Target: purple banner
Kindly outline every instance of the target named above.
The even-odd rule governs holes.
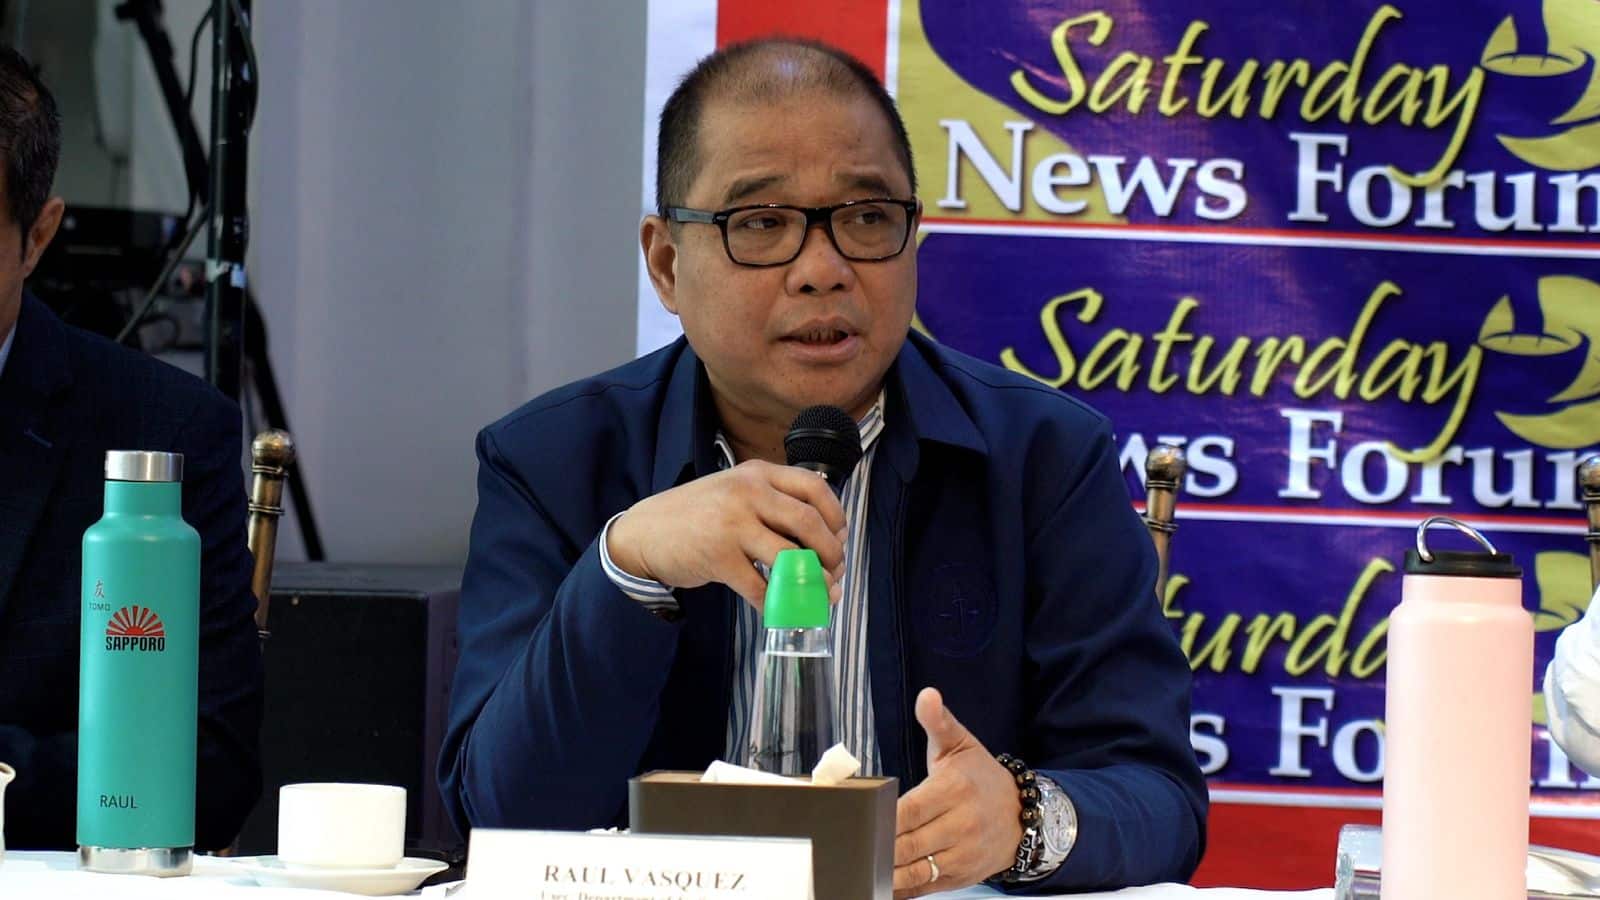
[[[1548,746],[1540,681],[1558,631],[1587,608],[1589,588],[1576,464],[1600,447],[1600,10],[1592,1],[1321,4],[985,1],[900,3],[896,91],[913,140],[926,219],[920,245],[919,326],[943,342],[1084,398],[1114,419],[1132,495],[1142,497],[1144,452],[1160,440],[1184,444],[1189,460],[1166,611],[1197,672],[1192,742],[1209,776],[1227,784],[1371,789],[1381,780],[1386,618],[1400,598],[1400,561],[1421,518],[1445,513],[1475,524],[1524,567],[1524,600],[1537,625],[1536,670],[1528,674],[1536,790],[1551,797],[1600,788]],[[1461,537],[1440,531],[1436,544],[1457,547]]]

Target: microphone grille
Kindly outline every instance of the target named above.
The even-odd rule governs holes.
[[[791,465],[806,463],[822,463],[837,471],[845,473],[852,471],[862,455],[859,430],[855,421],[844,411],[835,406],[820,405],[807,408],[796,417],[785,440],[786,460]]]

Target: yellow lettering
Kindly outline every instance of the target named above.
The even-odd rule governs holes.
[[[1191,670],[1196,671],[1208,664],[1213,672],[1224,673],[1231,658],[1231,645],[1243,616],[1234,612],[1224,616],[1218,628],[1196,653],[1192,648],[1198,640],[1205,618],[1204,614],[1192,613],[1184,624],[1180,644],[1189,659]]]
[[[1352,122],[1360,104],[1358,86],[1372,48],[1385,23],[1403,17],[1397,8],[1387,4],[1377,10],[1369,20],[1349,63],[1335,62],[1326,67],[1313,82],[1302,101],[1302,114],[1306,121],[1317,121],[1338,105],[1340,122]],[[1338,88],[1325,101],[1319,102],[1318,97],[1335,77],[1341,78]]]
[[[1131,113],[1138,113],[1150,92],[1147,84],[1154,66],[1150,58],[1128,51],[1118,54],[1102,74],[1096,79],[1089,96],[1088,107],[1092,112],[1103,113],[1118,104],[1124,96],[1128,97],[1127,108]],[[1126,75],[1120,74],[1125,70],[1130,70]]]
[[[1440,180],[1449,170],[1459,155],[1474,119],[1481,95],[1484,78],[1484,70],[1475,67],[1457,92],[1446,102],[1443,97],[1448,85],[1449,71],[1446,66],[1437,65],[1430,68],[1426,77],[1433,80],[1433,88],[1427,111],[1423,114],[1423,124],[1430,129],[1446,122],[1455,111],[1455,124],[1450,140],[1433,167],[1423,172],[1413,174],[1397,171],[1392,171],[1402,183],[1414,187],[1431,185]]]
[[[1313,124],[1331,115],[1348,124],[1359,118],[1371,125],[1395,119],[1406,125],[1436,129],[1451,123],[1450,137],[1431,167],[1417,173],[1390,171],[1411,188],[1438,183],[1459,157],[1479,107],[1485,79],[1484,69],[1474,66],[1458,86],[1452,83],[1450,67],[1439,63],[1425,69],[1397,61],[1387,66],[1368,90],[1362,84],[1385,26],[1405,17],[1395,5],[1386,3],[1371,14],[1348,58],[1333,60],[1315,69],[1307,58],[1263,60],[1249,56],[1239,60],[1237,70],[1228,75],[1229,60],[1204,56],[1197,47],[1212,25],[1200,19],[1190,20],[1172,52],[1158,57],[1130,50],[1118,51],[1091,83],[1073,52],[1073,40],[1085,40],[1094,48],[1106,45],[1115,27],[1114,17],[1101,9],[1065,19],[1051,31],[1050,44],[1059,75],[1044,72],[1041,67],[1019,67],[1010,72],[1010,84],[1023,101],[1044,113],[1061,117],[1085,103],[1097,115],[1121,107],[1137,115],[1151,95],[1156,65],[1164,65],[1156,108],[1161,116],[1175,117],[1189,108],[1190,98],[1184,96],[1183,80],[1190,71],[1201,70],[1193,112],[1201,118],[1246,117],[1259,88],[1258,117],[1264,120],[1275,120],[1293,88],[1299,88],[1299,118]]]
[[[1258,360],[1255,372],[1251,382],[1250,393],[1258,397],[1262,396],[1270,386],[1283,362],[1288,358],[1298,365],[1304,359],[1306,344],[1303,337],[1296,335],[1282,340],[1276,337],[1266,337],[1256,351]]]
[[[1451,442],[1464,419],[1474,393],[1482,363],[1482,349],[1476,345],[1469,347],[1461,362],[1446,376],[1442,373],[1447,362],[1447,348],[1441,342],[1433,342],[1423,354],[1432,357],[1429,378],[1421,393],[1422,401],[1432,405],[1454,392],[1455,399],[1449,416],[1434,440],[1423,448],[1407,451],[1391,444],[1389,450],[1403,461],[1413,463],[1429,461],[1438,456]]]
[[[1400,120],[1408,125],[1413,124],[1423,104],[1418,95],[1422,82],[1422,74],[1414,68],[1397,63],[1388,69],[1368,94],[1363,109],[1363,121],[1369,124],[1377,124],[1387,119],[1397,108],[1401,109]],[[1393,96],[1385,99],[1384,95],[1394,83],[1401,80],[1405,83]]]
[[[1094,390],[1113,374],[1117,375],[1117,387],[1125,392],[1131,389],[1140,369],[1138,362],[1139,351],[1143,343],[1143,338],[1117,327],[1111,331],[1093,347],[1083,363],[1078,383],[1085,390]],[[1108,358],[1109,362],[1102,368],[1102,363]]]
[[[1300,677],[1321,663],[1323,673],[1331,677],[1342,677],[1347,663],[1350,676],[1367,680],[1384,665],[1388,619],[1380,620],[1361,640],[1353,653],[1347,650],[1355,618],[1377,578],[1396,570],[1392,564],[1380,557],[1371,558],[1345,597],[1339,615],[1319,614],[1302,630],[1294,613],[1256,613],[1245,628],[1246,641],[1237,672],[1254,675],[1276,641],[1289,643],[1282,670],[1287,674]],[[1198,612],[1186,613],[1176,607],[1176,594],[1190,582],[1185,576],[1173,575],[1162,607],[1168,620],[1181,621],[1180,645],[1195,672],[1205,668],[1218,673],[1225,672],[1232,661],[1243,615],[1235,612],[1223,615],[1215,631],[1206,635],[1206,615]]]
[[[1348,339],[1331,338],[1319,345],[1297,376],[1294,389],[1297,396],[1307,398],[1321,392],[1330,381],[1335,381],[1333,393],[1341,399],[1347,398],[1358,381],[1354,368],[1366,334],[1383,301],[1402,292],[1393,282],[1384,281],[1370,294],[1354,326]],[[1319,379],[1315,373],[1325,357],[1337,350],[1340,360]]]
[[[1183,330],[1183,324],[1189,313],[1199,306],[1198,301],[1185,296],[1175,306],[1164,329],[1153,336],[1156,346],[1156,350],[1150,377],[1150,390],[1156,394],[1166,393],[1179,381],[1179,377],[1166,371],[1174,344],[1192,341],[1193,335]]]
[[[1012,346],[1001,351],[1000,360],[1005,368],[1041,382],[1058,389],[1071,381],[1076,369],[1075,357],[1062,331],[1057,318],[1057,311],[1062,305],[1081,301],[1084,305],[1077,317],[1079,321],[1087,323],[1092,321],[1098,313],[1103,300],[1099,293],[1089,287],[1054,298],[1045,306],[1040,315],[1041,324],[1048,342],[1058,362],[1060,373],[1056,377],[1048,378],[1032,371],[1023,364]]]
[[[1086,88],[1085,78],[1072,53],[1068,40],[1068,33],[1074,26],[1087,24],[1093,26],[1088,38],[1090,45],[1099,46],[1109,37],[1113,27],[1113,19],[1104,12],[1096,11],[1065,20],[1053,30],[1051,40],[1054,53],[1067,87],[1067,99],[1060,100],[1047,96],[1029,82],[1025,70],[1019,68],[1011,74],[1010,83],[1022,99],[1043,112],[1054,115],[1064,115],[1080,103]]]
[[[1256,615],[1246,629],[1249,638],[1240,671],[1248,674],[1253,673],[1259,668],[1261,658],[1270,647],[1274,637],[1281,637],[1286,640],[1294,635],[1297,625],[1296,616],[1285,611],[1270,617],[1264,613]]]
[[[1264,76],[1266,82],[1260,110],[1260,118],[1271,119],[1275,117],[1283,97],[1291,83],[1304,88],[1310,78],[1310,63],[1304,59],[1296,59],[1286,65],[1283,61],[1274,61],[1267,66]]]
[[[1209,336],[1202,336],[1197,343],[1189,370],[1188,391],[1198,395],[1210,392],[1220,381],[1222,385],[1222,394],[1232,396],[1242,376],[1240,369],[1243,360],[1249,349],[1250,339],[1241,336],[1234,340],[1229,350],[1209,374],[1201,374],[1214,340]]]
[[[1217,80],[1222,71],[1222,60],[1213,60],[1207,64],[1203,77],[1196,109],[1200,116],[1207,118],[1215,117],[1226,104],[1229,108],[1229,113],[1235,118],[1243,118],[1248,110],[1250,99],[1249,88],[1260,65],[1255,59],[1247,59],[1240,67],[1239,71],[1222,93],[1213,99]]]
[[[1407,340],[1397,339],[1386,345],[1366,368],[1358,393],[1362,400],[1372,401],[1382,397],[1400,383],[1399,398],[1410,401],[1422,381],[1418,369],[1422,356],[1422,350]],[[1404,356],[1403,360],[1385,375],[1384,370],[1395,358]]]
[[[1187,104],[1187,99],[1175,96],[1183,69],[1189,65],[1201,63],[1204,59],[1192,55],[1193,49],[1199,38],[1209,27],[1206,23],[1196,20],[1189,24],[1175,52],[1162,60],[1169,66],[1164,80],[1158,108],[1161,115],[1169,117],[1176,116]]]
[[[1351,676],[1358,679],[1368,679],[1384,666],[1386,659],[1386,638],[1389,622],[1387,618],[1375,626],[1359,644],[1352,659],[1350,670]],[[1376,649],[1376,656],[1371,655]]]
[[[1301,116],[1305,122],[1314,122],[1320,120],[1340,102],[1340,97],[1337,91],[1332,94],[1324,101],[1319,101],[1319,97],[1332,81],[1342,75],[1347,75],[1349,71],[1349,64],[1342,62],[1333,62],[1323,69],[1312,82],[1302,99]]]
[[[1323,659],[1323,672],[1330,677],[1339,677],[1350,655],[1346,648],[1352,623],[1371,584],[1379,574],[1394,568],[1382,558],[1374,558],[1368,564],[1346,597],[1338,618],[1322,613],[1297,637],[1286,655],[1285,670],[1290,675],[1301,676]],[[1334,629],[1308,657],[1304,655],[1315,635],[1329,628]]]

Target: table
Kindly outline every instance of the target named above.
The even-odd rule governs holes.
[[[94,874],[77,871],[76,854],[65,852],[10,851],[0,865],[0,896],[8,900],[101,900],[171,900],[177,898],[237,897],[241,900],[323,900],[352,895],[322,891],[260,887],[224,858],[196,856],[194,874],[188,878],[162,879]],[[1301,892],[1274,892],[1237,889],[1199,889],[1178,885],[1160,885],[1107,893],[1069,895],[1075,900],[1288,900],[1332,900],[1332,889]],[[1006,896],[984,886],[934,895],[937,900],[975,900]],[[445,900],[447,885],[434,885],[414,895],[430,900]],[[471,900],[470,891],[460,891],[449,900]]]

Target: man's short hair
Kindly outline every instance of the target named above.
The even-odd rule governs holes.
[[[915,196],[916,182],[910,139],[894,102],[872,69],[850,54],[817,41],[792,38],[770,38],[729,45],[704,58],[681,80],[661,112],[657,151],[656,207],[659,215],[665,216],[667,207],[681,205],[699,169],[698,137],[705,107],[713,99],[727,98],[748,102],[770,102],[814,90],[868,98],[880,109],[889,125],[895,141],[895,148]],[[793,64],[787,78],[774,78],[769,62],[780,60]]]
[[[0,46],[0,155],[4,161],[3,186],[9,217],[21,228],[25,253],[28,234],[49,196],[60,155],[61,135],[60,117],[54,98],[39,77],[36,67],[10,46]]]

